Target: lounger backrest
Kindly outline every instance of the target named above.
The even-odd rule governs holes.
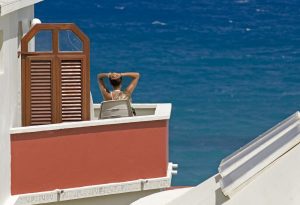
[[[99,119],[106,119],[113,118],[128,117],[133,116],[133,114],[131,106],[129,101],[127,100],[114,100],[110,101],[104,101],[101,103],[101,107],[99,117]]]

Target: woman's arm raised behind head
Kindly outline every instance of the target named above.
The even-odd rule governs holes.
[[[140,76],[140,74],[136,72],[129,72],[125,73],[121,73],[121,76],[125,77],[129,77],[133,79],[132,80],[125,90],[125,92],[129,93],[131,95],[136,87],[138,83]]]
[[[97,75],[99,88],[103,97],[104,100],[110,100],[111,98],[110,92],[109,91],[106,86],[104,82],[104,78],[109,77],[110,73],[101,73]]]

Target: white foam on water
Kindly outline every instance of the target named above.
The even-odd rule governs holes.
[[[300,92],[298,91],[292,91],[288,92],[283,92],[281,95],[281,97],[292,96],[300,96]]]
[[[167,24],[163,22],[159,21],[154,21],[153,20],[152,25],[155,25],[166,26]]]
[[[98,8],[102,8],[103,7],[99,4],[94,5]]]
[[[239,0],[234,2],[237,2],[235,3],[241,4],[245,4],[250,2],[250,0]]]
[[[123,6],[115,6],[114,8],[117,10],[124,10],[126,8]]]
[[[256,11],[256,12],[260,13],[261,11],[261,13],[266,11],[267,10],[257,8]]]

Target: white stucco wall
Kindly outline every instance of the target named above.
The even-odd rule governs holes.
[[[13,127],[19,126],[21,122],[21,85],[21,75],[20,60],[17,53],[19,48],[18,39],[18,22],[22,20],[23,29],[23,33],[26,33],[29,29],[30,21],[33,17],[34,13],[34,6],[30,6],[0,17],[0,29],[3,33],[3,38],[2,53],[3,57],[0,62],[2,69],[0,73],[0,129],[0,184],[0,204],[5,204],[5,201],[10,197],[10,139],[9,130]]]
[[[3,30],[0,30],[0,62],[4,62],[3,61],[3,48],[2,50],[3,42]],[[3,69],[4,68],[2,64],[0,63],[0,75],[4,72]]]

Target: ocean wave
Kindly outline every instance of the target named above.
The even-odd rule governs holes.
[[[124,10],[126,8],[123,6],[115,6],[114,8],[117,10]]]
[[[152,25],[157,25],[164,26],[168,25],[164,22],[158,21],[154,21],[153,20]]]
[[[262,13],[266,11],[263,9],[261,9],[257,8],[256,11],[257,12],[259,13],[260,11]]]
[[[250,0],[238,0],[234,2],[237,2],[235,3],[241,4],[245,4],[250,2]]]
[[[286,92],[282,93],[281,97],[292,96],[300,96],[300,92],[296,91],[293,92],[293,91],[289,92]]]
[[[102,8],[103,7],[99,4],[96,4],[94,5],[98,8]]]

